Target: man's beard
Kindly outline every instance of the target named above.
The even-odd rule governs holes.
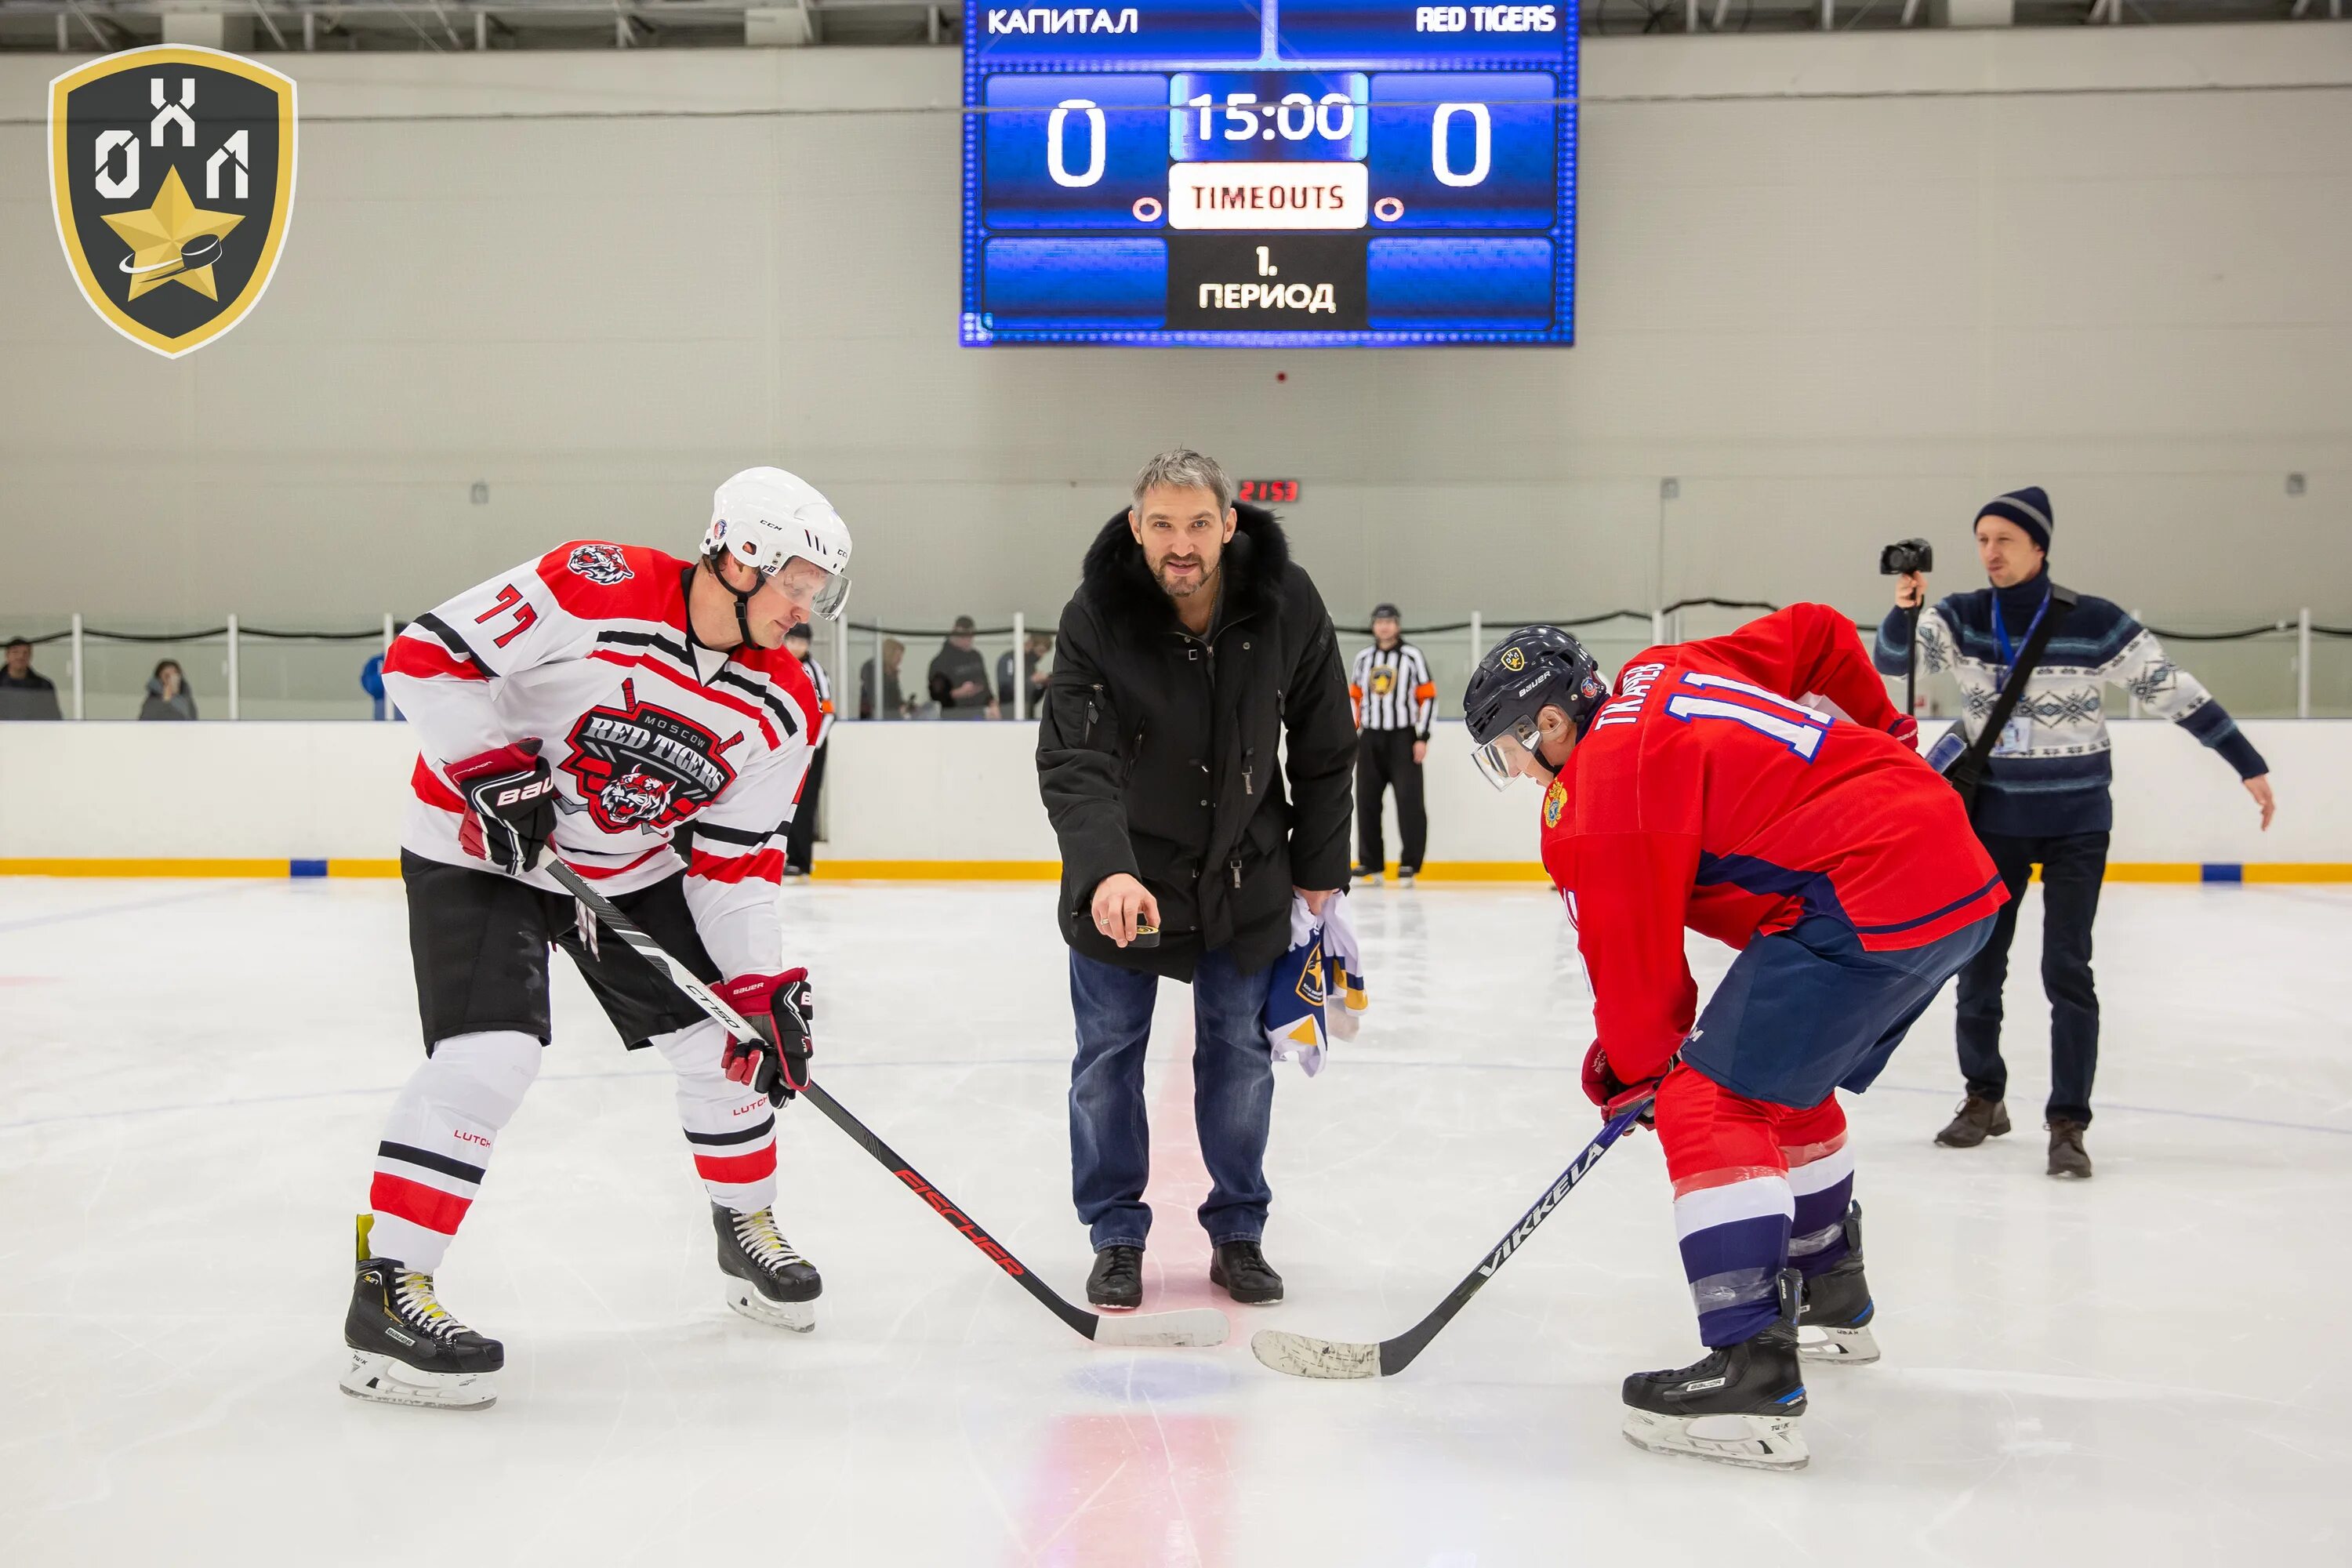
[[[1171,583],[1169,574],[1170,561],[1163,560],[1153,574],[1160,585],[1172,598],[1184,598],[1214,587],[1218,577],[1215,567],[1204,564],[1195,558],[1189,563],[1201,568],[1196,577]]]

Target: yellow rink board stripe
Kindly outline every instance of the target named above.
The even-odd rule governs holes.
[[[0,858],[0,877],[25,876],[133,879],[394,879],[400,874],[397,858]],[[813,870],[819,880],[1055,882],[1060,875],[1059,862],[1048,860],[820,859]],[[2268,863],[2109,862],[2105,879],[2120,882],[2165,883],[2352,883],[2352,862]],[[1512,883],[1545,884],[1548,875],[1536,861],[1430,861],[1419,873],[1422,882],[1444,884]]]

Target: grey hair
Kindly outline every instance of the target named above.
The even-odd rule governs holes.
[[[1213,492],[1220,517],[1232,507],[1234,487],[1232,479],[1217,460],[1192,449],[1180,447],[1160,453],[1146,462],[1137,475],[1132,490],[1132,505],[1139,515],[1146,492],[1156,485],[1180,489],[1201,488]]]

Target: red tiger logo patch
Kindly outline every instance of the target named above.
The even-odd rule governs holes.
[[[620,547],[607,543],[581,544],[572,551],[566,562],[570,571],[601,585],[610,586],[633,577],[633,574]]]
[[[623,681],[621,707],[593,707],[580,717],[567,740],[572,753],[561,765],[572,776],[593,822],[605,832],[664,832],[709,803],[733,781],[737,773],[721,753],[741,737],[720,741],[712,731],[680,715],[636,700],[633,681]]]

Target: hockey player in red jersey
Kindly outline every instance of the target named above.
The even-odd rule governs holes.
[[[1876,1360],[1844,1118],[1833,1090],[1865,1090],[1935,994],[1980,946],[2006,894],[1956,795],[1915,752],[1916,723],[1891,705],[1850,620],[1825,606],[1799,604],[1723,637],[1643,651],[1607,687],[1578,641],[1551,626],[1527,627],[1498,644],[1473,675],[1464,706],[1481,769],[1497,786],[1522,773],[1548,784],[1541,807],[1543,861],[1568,902],[1593,992],[1597,1036],[1582,1068],[1586,1093],[1611,1116],[1654,1092],[1654,1116],[1674,1185],[1676,1229],[1707,1355],[1693,1366],[1627,1378],[1625,1435],[1642,1447],[1775,1469],[1805,1464],[1803,1364]],[[1686,927],[1742,950],[1703,1011],[1684,952]]]
[[[792,626],[841,612],[848,589],[849,531],[824,497],[793,475],[767,468],[744,470],[719,488],[698,559],[683,562],[649,549],[595,542],[566,543],[417,617],[396,640],[383,666],[387,689],[421,740],[401,856],[426,1058],[398,1097],[379,1143],[347,1328],[346,1392],[387,1403],[478,1408],[491,1402],[503,1346],[467,1329],[438,1302],[433,1276],[482,1183],[496,1140],[537,1074],[550,1031],[548,945],[563,947],[629,1048],[651,1046],[671,1063],[686,1143],[709,1194],[729,1304],[750,1318],[805,1332],[821,1279],[776,1228],[774,1112],[804,1083],[811,1007],[806,971],[785,966],[776,897],[788,827],[820,717],[806,675],[782,644]],[[559,856],[763,1031],[758,1049],[740,1046],[622,942],[599,942],[596,925],[539,867]]]

